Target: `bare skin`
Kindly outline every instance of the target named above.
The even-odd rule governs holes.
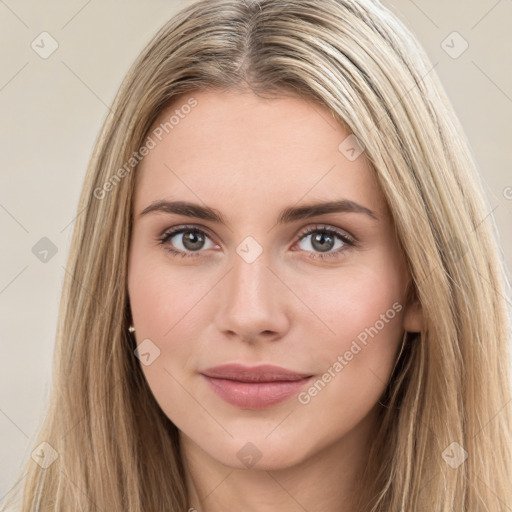
[[[145,157],[138,168],[128,279],[128,287],[137,344],[148,338],[161,354],[150,364],[141,366],[158,404],[180,431],[181,452],[185,464],[190,507],[203,512],[222,512],[227,510],[299,512],[355,512],[354,499],[371,443],[378,403],[391,374],[405,332],[421,330],[421,311],[413,304],[406,304],[406,289],[409,278],[387,207],[364,153],[352,161],[337,147],[350,134],[334,121],[327,108],[289,96],[266,101],[250,92],[202,92],[192,94],[198,103]],[[229,362],[254,366],[265,362],[314,376],[306,388],[279,403],[256,410],[231,405],[211,390],[200,371]],[[226,223],[159,210],[141,213],[156,201],[185,201],[215,209]],[[282,209],[340,200],[353,202],[344,210],[277,223]],[[153,128],[186,103],[190,96],[184,96],[161,114]],[[172,228],[185,226],[201,230],[166,236]],[[319,378],[325,385],[310,389]],[[258,256],[248,263],[244,255]],[[172,254],[171,249],[189,256]]]

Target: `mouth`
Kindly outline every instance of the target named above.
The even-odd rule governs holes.
[[[225,401],[240,408],[256,410],[268,407],[284,401],[297,393],[312,380],[314,375],[295,372],[284,368],[272,365],[262,365],[255,367],[249,367],[238,364],[227,364],[202,371],[201,375],[205,378],[212,391]]]

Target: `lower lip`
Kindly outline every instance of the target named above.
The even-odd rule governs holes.
[[[281,402],[296,394],[310,381],[312,377],[302,379],[294,381],[256,382],[243,382],[217,378],[213,378],[203,375],[214,392],[227,402],[240,408],[257,410],[262,409]]]

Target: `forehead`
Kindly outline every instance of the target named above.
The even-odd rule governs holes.
[[[364,152],[355,160],[347,157],[344,144],[351,133],[336,121],[327,108],[315,102],[288,96],[269,99],[258,96],[251,92],[227,91],[199,91],[180,96],[158,116],[149,133],[156,143],[154,148],[145,156],[138,168],[137,196],[154,201],[156,194],[162,196],[186,196],[191,199],[245,201],[250,193],[251,200],[268,205],[272,198],[286,196],[289,202],[298,201],[305,195],[309,199],[337,199],[348,193],[374,203],[382,200]]]
[[[292,149],[299,155],[304,155],[313,151],[313,146],[319,146],[324,152],[329,148],[336,152],[340,136],[344,137],[349,134],[334,121],[328,109],[318,103],[284,95],[276,98],[262,98],[249,91],[199,91],[189,95],[182,95],[163,111],[154,123],[152,130],[163,128],[162,138],[169,139],[176,147],[186,143],[187,147],[194,145],[207,149],[218,156],[222,153],[230,156],[235,152],[240,156],[254,156],[255,152],[266,154],[269,150],[280,149],[284,151]]]

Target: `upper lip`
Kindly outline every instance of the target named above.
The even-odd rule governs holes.
[[[311,374],[306,374],[297,372],[277,366],[269,364],[264,364],[251,367],[236,363],[231,363],[209,368],[201,372],[203,375],[214,378],[218,378],[243,382],[263,382],[286,381],[294,381],[306,378],[311,377]]]

